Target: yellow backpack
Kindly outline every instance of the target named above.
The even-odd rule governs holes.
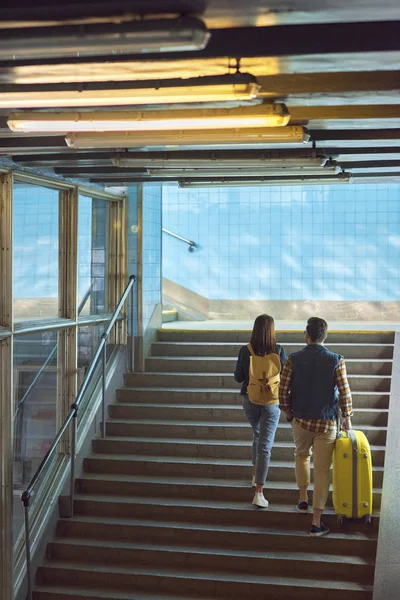
[[[251,353],[250,359],[249,376],[249,382],[247,390],[248,397],[252,403],[259,405],[264,405],[273,404],[279,401],[279,389],[281,365],[279,356],[275,353],[267,354],[263,356],[258,356],[254,354],[251,344],[246,345]]]

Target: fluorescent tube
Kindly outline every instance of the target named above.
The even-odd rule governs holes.
[[[72,148],[118,148],[159,147],[204,146],[234,144],[278,144],[307,142],[310,136],[302,126],[286,126],[288,127],[241,129],[170,131],[139,133],[135,132],[81,133],[73,133],[66,136],[67,145]]]
[[[0,55],[2,60],[36,59],[40,58],[85,56],[129,54],[142,54],[181,51],[194,51],[204,49],[209,41],[210,34],[203,22],[195,18],[185,17],[176,19],[160,19],[156,20],[144,19],[121,23],[96,23],[81,25],[68,25],[12,29],[3,29],[0,38]]]
[[[201,77],[178,80],[174,79],[155,82],[153,88],[150,82],[140,82],[147,87],[138,87],[136,82],[114,82],[114,87],[88,84],[81,90],[77,89],[71,90],[56,89],[47,91],[0,92],[0,108],[38,108],[81,107],[143,105],[228,102],[237,104],[246,103],[258,103],[262,101],[256,97],[260,87],[256,78],[248,74],[241,73],[232,75]]]
[[[107,111],[72,113],[53,112],[13,113],[8,117],[8,126],[13,131],[23,133],[61,133],[122,131],[153,132],[176,130],[232,129],[236,128],[283,127],[289,122],[290,116],[284,104],[268,105],[262,105],[232,108],[149,111]]]

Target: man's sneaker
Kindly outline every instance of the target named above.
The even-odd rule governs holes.
[[[296,507],[297,512],[304,514],[308,513],[308,502],[304,501],[299,503],[298,504]]]
[[[259,493],[256,492],[253,499],[252,504],[260,508],[267,508],[269,504],[267,499],[264,497],[263,492]]]
[[[319,537],[328,534],[331,530],[327,527],[321,522],[320,527],[313,525],[312,526],[310,530],[309,535],[312,537]]]
[[[253,475],[252,479],[251,486],[254,487],[256,486],[255,475]]]

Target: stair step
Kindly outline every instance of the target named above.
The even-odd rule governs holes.
[[[243,477],[244,480],[251,471],[251,461],[235,459],[211,459],[187,457],[130,455],[94,454],[84,459],[84,468],[86,472],[142,475],[179,477],[233,479]],[[288,462],[272,460],[270,464],[268,475],[268,481],[292,481],[295,467],[294,462]],[[373,479],[375,487],[382,487],[383,479],[383,468],[373,465]]]
[[[261,510],[266,514],[262,517],[266,524],[285,527],[295,527],[294,523],[298,523],[298,514],[295,509],[298,497],[298,490],[294,482],[269,482],[264,492],[270,503],[268,510],[255,508],[251,503],[254,493],[248,484],[235,480],[217,480],[213,481],[187,478],[160,478],[155,482],[153,477],[127,475],[101,474],[96,476],[80,478],[77,482],[79,492],[75,501],[77,514],[86,515],[93,511],[92,515],[135,517],[150,519],[175,520],[192,520],[198,522],[236,523],[238,518],[243,525],[255,524],[256,514]],[[379,510],[382,490],[375,488],[373,494],[373,510]],[[335,526],[336,515],[332,512],[326,516],[331,526]],[[327,507],[333,506],[329,497]],[[361,525],[355,523],[355,531]],[[116,496],[117,489],[120,496]]]
[[[200,589],[202,595],[214,597],[227,598],[249,597],[265,600],[266,594],[277,600],[306,597],[310,600],[318,600],[323,593],[325,600],[337,600],[337,594],[349,595],[356,600],[372,600],[372,586],[335,579],[318,580],[314,579],[260,575],[235,574],[218,571],[199,572],[179,569],[154,569],[147,567],[127,568],[76,563],[52,561],[38,568],[38,579],[41,584],[46,583],[53,585],[69,585],[73,580],[77,586],[88,586],[126,590],[134,589],[155,592],[161,588],[168,593],[181,593],[183,588],[189,596],[193,594],[198,596]]]
[[[100,454],[139,454],[143,456],[163,456],[217,458],[222,460],[226,458],[247,460],[251,457],[251,445],[250,441],[220,440],[203,440],[183,439],[167,439],[139,437],[135,438],[123,437],[107,437],[103,439],[97,439],[93,441],[93,450]],[[288,461],[293,459],[294,451],[293,442],[274,442],[273,455],[282,460]],[[375,466],[383,466],[384,462],[385,450],[384,446],[371,446],[372,461]]]
[[[208,421],[199,422],[170,420],[148,419],[108,419],[106,425],[107,436],[130,436],[135,437],[139,436],[148,437],[175,438],[179,439],[186,438],[197,439],[200,444],[203,439],[251,440],[251,429],[247,423],[212,422]],[[371,444],[384,446],[386,442],[386,427],[378,427],[365,425],[362,429]],[[275,440],[288,442],[293,441],[291,426],[285,423],[279,423],[276,431]]]
[[[151,357],[145,360],[146,373],[169,372],[177,371],[191,374],[204,372],[211,373],[215,373],[234,372],[238,356],[222,357],[217,356],[208,358],[194,356],[190,357],[184,356],[178,356],[174,357]],[[361,359],[348,359],[346,356],[346,368],[348,374],[359,375],[391,375],[393,359],[377,359],[373,358]]]
[[[207,388],[214,387],[234,389],[235,383],[232,373],[196,373],[174,372],[155,372],[153,373],[126,373],[124,377],[126,386],[161,387],[170,387],[174,386],[178,387]],[[390,391],[391,376],[387,375],[350,375],[348,378],[351,390],[364,391]],[[236,389],[240,389],[239,383]]]
[[[162,568],[168,567],[175,568],[183,564],[187,568],[198,571],[213,570],[217,563],[219,571],[261,575],[273,575],[288,572],[301,579],[308,578],[324,579],[336,577],[344,581],[355,581],[359,579],[368,584],[373,584],[373,560],[351,555],[341,556],[318,552],[315,543],[312,552],[302,552],[297,549],[284,551],[275,549],[254,550],[219,548],[212,545],[206,548],[200,546],[179,544],[167,545],[138,542],[124,542],[118,541],[56,538],[48,547],[47,558],[58,561],[73,561],[79,556],[85,556],[85,563],[100,565],[115,565],[132,568],[144,566],[156,567],[158,565]]]
[[[248,423],[241,405],[224,405],[204,406],[200,404],[179,405],[162,403],[148,403],[144,406],[139,403],[128,402],[120,403],[116,402],[109,406],[109,411],[110,417],[118,419],[150,419],[154,417],[158,419],[167,419],[191,421],[199,421],[210,420],[210,422],[226,420],[228,422]],[[361,427],[365,424],[370,425],[387,427],[388,410],[382,409],[366,409],[354,407],[355,413],[352,422],[354,427]],[[281,414],[280,421],[285,423],[286,419],[284,414]]]
[[[116,395],[118,402],[140,402],[141,404],[154,403],[181,404],[224,405],[242,405],[242,398],[238,389],[205,388],[201,389],[168,387],[146,387],[132,386],[118,389]],[[390,393],[372,391],[366,392],[352,391],[353,403],[355,407],[374,408],[388,409],[389,404]]]
[[[90,587],[91,588],[72,587],[65,585],[61,588],[58,586],[48,586],[36,585],[33,591],[33,600],[101,600],[192,600],[195,598],[189,598],[186,594],[178,596],[169,594],[167,595],[163,592],[156,594],[141,592],[130,593],[126,591],[110,590],[99,589]],[[210,600],[203,597],[197,596],[195,600]]]
[[[214,330],[210,329],[189,330],[164,328],[157,331],[158,341],[171,342],[189,342],[214,343],[218,342],[223,343],[239,343],[243,345],[249,342],[251,335],[251,329]],[[329,331],[327,342],[328,348],[332,343],[347,344],[394,344],[394,332],[390,331],[347,331]],[[284,345],[287,344],[297,343],[305,345],[304,336],[304,329],[300,330],[276,330],[277,342]]]
[[[190,546],[194,544],[207,548],[212,547],[248,550],[290,550],[294,548],[302,552],[314,552],[315,543],[306,530],[308,521],[298,514],[293,528],[277,528],[277,522],[270,526],[260,519],[255,526],[244,526],[240,523],[225,525],[220,523],[210,524],[201,524],[190,522],[182,522],[120,518],[101,518],[90,516],[75,516],[73,520],[65,519],[59,521],[57,527],[57,536],[102,540],[134,542],[157,542],[161,544],[175,544],[179,539],[179,544]],[[368,528],[363,532],[349,531],[346,522],[340,530],[333,530],[319,549],[321,553],[329,553],[341,556],[345,552],[357,557],[369,557],[369,560],[375,557],[377,541],[377,531],[373,528]]]
[[[157,341],[152,344],[151,351],[151,357],[158,357],[166,356],[170,357],[179,356],[204,357],[237,357],[240,349],[244,343],[228,342],[169,342]],[[393,358],[393,344],[365,343],[330,343],[326,346],[334,352],[344,356],[346,360],[353,358],[362,359],[374,358],[389,359]],[[284,349],[288,355],[301,349],[306,345],[303,342],[299,343],[284,343]]]

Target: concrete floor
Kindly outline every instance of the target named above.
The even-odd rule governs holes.
[[[171,330],[252,330],[254,321],[227,321],[210,320],[206,321],[175,321],[163,324],[161,328]],[[330,331],[400,331],[400,322],[377,322],[357,321],[331,322],[328,323]],[[282,331],[287,330],[300,331],[304,331],[306,325],[306,321],[275,321],[276,330]]]

